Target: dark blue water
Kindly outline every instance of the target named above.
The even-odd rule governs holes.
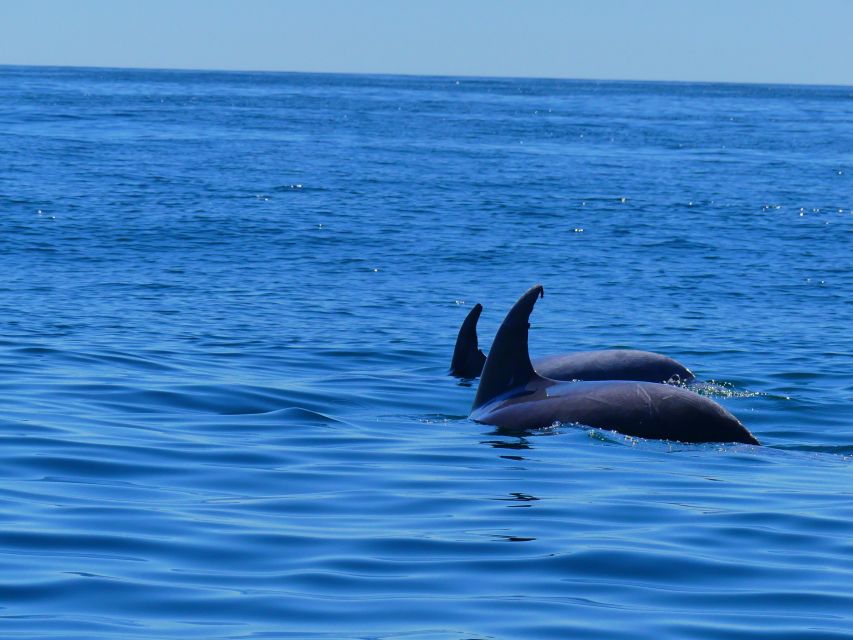
[[[290,638],[427,640],[585,638],[850,638],[853,629],[853,88],[97,70],[4,67],[0,79],[0,632],[6,638]],[[665,352],[698,373],[696,389],[723,403],[766,445],[687,445],[635,439],[568,426],[511,438],[466,419],[475,388],[445,376],[458,326],[474,301],[486,305],[480,326],[486,348],[510,303],[537,281],[547,289],[532,318],[533,354],[624,346]]]

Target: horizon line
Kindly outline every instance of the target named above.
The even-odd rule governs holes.
[[[271,74],[294,75],[335,75],[381,77],[463,79],[478,80],[536,80],[545,81],[635,83],[681,84],[798,87],[853,88],[853,84],[838,84],[795,82],[774,82],[715,80],[673,80],[645,78],[641,79],[545,76],[527,75],[495,75],[428,73],[334,71],[316,71],[257,69],[229,69],[205,67],[160,67],[43,64],[24,64],[0,63],[0,69],[12,67],[23,68],[81,69],[100,70],[153,71],[223,73]]]

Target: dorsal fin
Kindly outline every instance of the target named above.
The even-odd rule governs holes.
[[[512,307],[498,330],[482,372],[473,408],[476,409],[494,398],[515,388],[523,386],[537,375],[532,366],[529,355],[528,344],[529,317],[538,298],[544,297],[544,288],[538,284],[526,291]]]
[[[467,315],[460,328],[457,338],[450,370],[450,375],[465,378],[474,378],[480,375],[487,357],[478,347],[477,323],[483,308],[478,302]]]

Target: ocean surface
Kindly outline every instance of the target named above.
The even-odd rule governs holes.
[[[4,638],[113,638],[457,640],[600,638],[661,639],[842,639],[853,631],[853,88],[743,85],[0,67],[0,635]],[[692,388],[720,402],[741,419],[765,446],[649,442],[567,424],[513,438],[466,418],[477,386],[446,375],[458,327],[474,302],[484,303],[479,335],[486,349],[509,306],[537,281],[546,289],[531,318],[532,355],[620,347],[659,351],[681,360],[699,376]]]

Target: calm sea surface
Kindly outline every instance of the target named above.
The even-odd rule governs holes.
[[[5,638],[270,638],[447,640],[603,638],[836,639],[853,637],[853,90],[848,88],[0,67],[0,634]],[[532,354],[615,347],[648,349],[675,356],[698,374],[696,389],[727,406],[767,446],[689,445],[632,439],[568,425],[513,438],[466,419],[476,386],[446,376],[457,328],[474,302],[485,304],[480,333],[486,348],[511,302],[536,281],[547,291],[532,317]]]

